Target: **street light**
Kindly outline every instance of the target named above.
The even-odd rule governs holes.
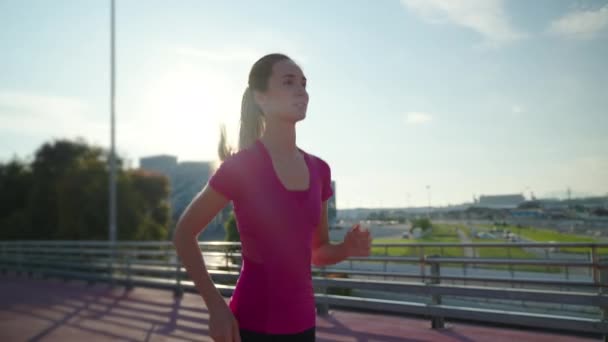
[[[117,228],[116,221],[116,175],[115,140],[115,1],[111,0],[111,11],[110,15],[111,19],[111,25],[110,29],[111,33],[110,40],[110,74],[111,78],[110,85],[110,109],[111,131],[111,146],[109,160],[110,175],[109,184],[109,239],[112,244],[114,244],[116,240],[116,232]]]

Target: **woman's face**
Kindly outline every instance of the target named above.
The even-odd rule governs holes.
[[[274,64],[272,72],[268,82],[268,87],[266,92],[255,92],[256,101],[260,106],[267,120],[279,120],[292,122],[296,122],[305,119],[309,97],[306,88],[306,79],[301,70],[292,60],[283,60]]]

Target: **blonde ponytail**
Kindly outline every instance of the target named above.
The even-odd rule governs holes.
[[[245,149],[252,145],[258,138],[260,138],[264,128],[264,123],[263,114],[257,103],[255,103],[253,96],[253,92],[248,86],[243,95],[241,109],[241,114],[239,138],[239,150]]]
[[[227,141],[226,127],[223,123],[220,127],[220,138],[218,146],[218,154],[220,161],[223,161],[233,154],[232,149],[228,144]]]
[[[259,107],[255,102],[253,97],[253,93],[249,87],[247,87],[242,97],[241,112],[240,127],[238,147],[239,151],[250,147],[262,134],[264,127],[263,113]],[[227,143],[227,137],[225,125],[221,125],[220,139],[218,147],[218,154],[221,161],[223,161],[234,153],[232,148]]]

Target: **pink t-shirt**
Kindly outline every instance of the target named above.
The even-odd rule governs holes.
[[[332,196],[330,167],[321,159],[302,151],[310,174],[309,189],[301,191],[293,191],[286,189],[275,172],[270,155],[262,142],[258,140],[249,148],[241,151],[225,160],[209,180],[210,186],[233,202],[236,219],[242,245],[243,262],[240,276],[230,302],[230,307],[242,329],[271,334],[285,334],[298,333],[315,326],[315,305],[311,274],[312,236],[320,221],[323,202]]]

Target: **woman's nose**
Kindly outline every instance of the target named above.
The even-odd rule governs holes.
[[[303,86],[299,86],[297,90],[297,95],[301,96],[305,96],[308,97],[308,94],[306,88]]]

